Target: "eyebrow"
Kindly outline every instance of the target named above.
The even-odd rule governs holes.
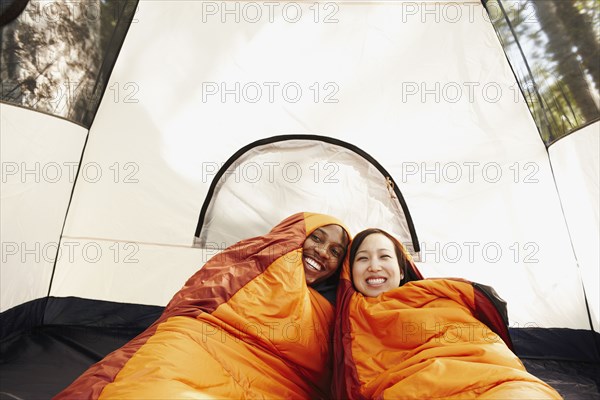
[[[342,243],[332,243],[337,246],[339,246],[344,252],[347,248],[349,239],[345,231],[343,231],[344,234],[342,240]],[[313,233],[319,232],[319,233],[323,235],[328,239],[329,239],[329,235],[323,230],[321,228],[317,228]],[[343,242],[345,242],[347,243],[343,243]]]
[[[375,249],[375,251],[388,251],[392,252],[395,250],[391,250],[386,248],[377,248],[379,249]],[[358,254],[362,252],[367,252],[367,250],[360,250],[355,253]]]

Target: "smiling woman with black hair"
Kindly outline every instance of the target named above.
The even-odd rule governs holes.
[[[334,398],[365,399],[422,399],[426,398],[497,399],[561,399],[560,395],[550,386],[527,372],[520,360],[509,348],[510,338],[502,318],[493,301],[479,291],[481,286],[459,279],[422,279],[411,258],[400,242],[387,232],[377,229],[369,229],[357,234],[351,244],[349,254],[342,269],[336,309],[334,336],[334,373],[333,388]]]

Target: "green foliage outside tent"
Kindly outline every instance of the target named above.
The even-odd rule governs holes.
[[[19,17],[0,30],[1,50],[0,58],[1,100],[5,102],[65,118],[86,127],[90,127],[111,71],[103,65],[112,65],[118,51],[111,43],[120,43],[138,2],[117,0],[95,0],[82,2],[62,0],[47,2],[33,0],[29,2]]]
[[[549,145],[558,139],[583,126],[600,119],[600,19],[599,15],[600,3],[596,0],[578,0],[574,1],[556,0],[490,0],[486,6],[518,80],[524,97],[545,143]]]

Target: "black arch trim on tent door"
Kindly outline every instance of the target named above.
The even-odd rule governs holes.
[[[220,179],[231,165],[241,156],[253,148],[269,144],[291,140],[310,140],[319,141],[339,146],[347,149],[359,155],[369,162],[385,177],[390,179],[393,186],[394,192],[400,204],[405,215],[411,236],[413,248],[416,252],[420,252],[420,246],[412,218],[405,200],[393,178],[385,168],[376,160],[370,155],[360,148],[350,143],[337,139],[325,136],[308,134],[290,134],[288,135],[279,135],[266,138],[255,141],[241,148],[230,157],[219,170],[212,181],[201,209],[197,226],[195,233],[195,237],[199,237],[203,226],[207,211],[215,191],[217,185]]]

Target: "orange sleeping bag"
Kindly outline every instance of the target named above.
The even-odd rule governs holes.
[[[562,398],[553,388],[527,372],[522,363],[501,337],[480,320],[493,320],[491,312],[482,313],[482,307],[491,307],[490,301],[475,290],[474,285],[469,282],[441,279],[415,280],[374,298],[366,297],[355,291],[349,277],[349,264],[345,261],[338,291],[335,330],[334,398],[367,399],[557,399]],[[503,335],[508,342],[507,333],[504,327]]]
[[[289,217],[263,236],[241,241],[212,258],[202,269],[192,276],[166,307],[161,317],[143,333],[93,366],[55,398],[60,399],[187,399],[210,398],[330,398],[333,307],[326,299],[306,284],[302,262],[302,245],[308,234],[319,227],[340,222],[325,215],[302,213]]]

